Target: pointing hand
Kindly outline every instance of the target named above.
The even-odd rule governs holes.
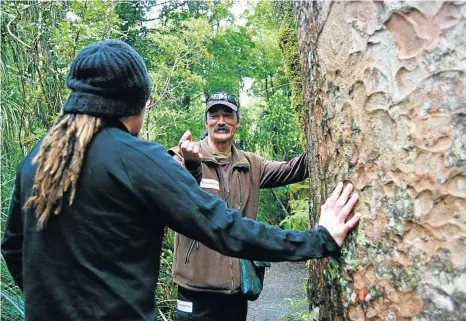
[[[180,140],[178,144],[178,146],[183,157],[185,161],[198,161],[202,160],[202,156],[200,152],[200,143],[198,142],[192,142],[192,137],[191,133],[188,129],[183,135]]]

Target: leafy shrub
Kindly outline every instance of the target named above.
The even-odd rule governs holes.
[[[279,226],[285,229],[289,229],[304,230],[309,229],[309,187],[308,180],[296,184],[290,185],[290,215],[286,217],[280,222]]]

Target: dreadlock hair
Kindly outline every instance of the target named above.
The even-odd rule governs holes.
[[[25,209],[35,205],[35,214],[38,219],[37,227],[40,231],[52,211],[57,216],[62,209],[64,194],[71,189],[71,193],[69,199],[69,205],[72,206],[76,191],[76,186],[87,146],[94,136],[102,127],[104,119],[86,114],[63,114],[51,128],[42,143],[39,151],[32,163],[38,163],[38,167],[36,172],[31,196],[25,204]]]

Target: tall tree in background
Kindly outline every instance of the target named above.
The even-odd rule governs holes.
[[[466,3],[459,1],[355,2],[299,1],[295,7],[303,81],[306,116],[306,133],[311,160],[311,223],[317,222],[320,207],[334,185],[341,180],[352,181],[360,195],[357,210],[363,214],[358,230],[346,242],[341,258],[324,262],[312,261],[309,286],[310,308],[314,320],[463,320],[466,312],[466,142],[466,64]]]

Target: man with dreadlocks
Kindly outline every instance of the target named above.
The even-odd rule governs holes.
[[[143,59],[133,48],[121,41],[106,40],[89,45],[81,50],[71,64],[67,85],[72,91],[63,108],[63,114],[48,132],[19,164],[4,237],[1,250],[12,276],[25,295],[25,320],[157,320],[155,297],[164,227],[167,226],[226,255],[267,261],[300,260],[337,254],[347,233],[358,221],[359,215],[345,221],[358,199],[340,184],[322,208],[320,225],[317,229],[301,232],[276,228],[242,217],[240,211],[226,208],[222,200],[201,190],[194,178],[168,154],[165,148],[158,144],[145,141],[136,137],[142,126],[150,91],[150,82]]]

